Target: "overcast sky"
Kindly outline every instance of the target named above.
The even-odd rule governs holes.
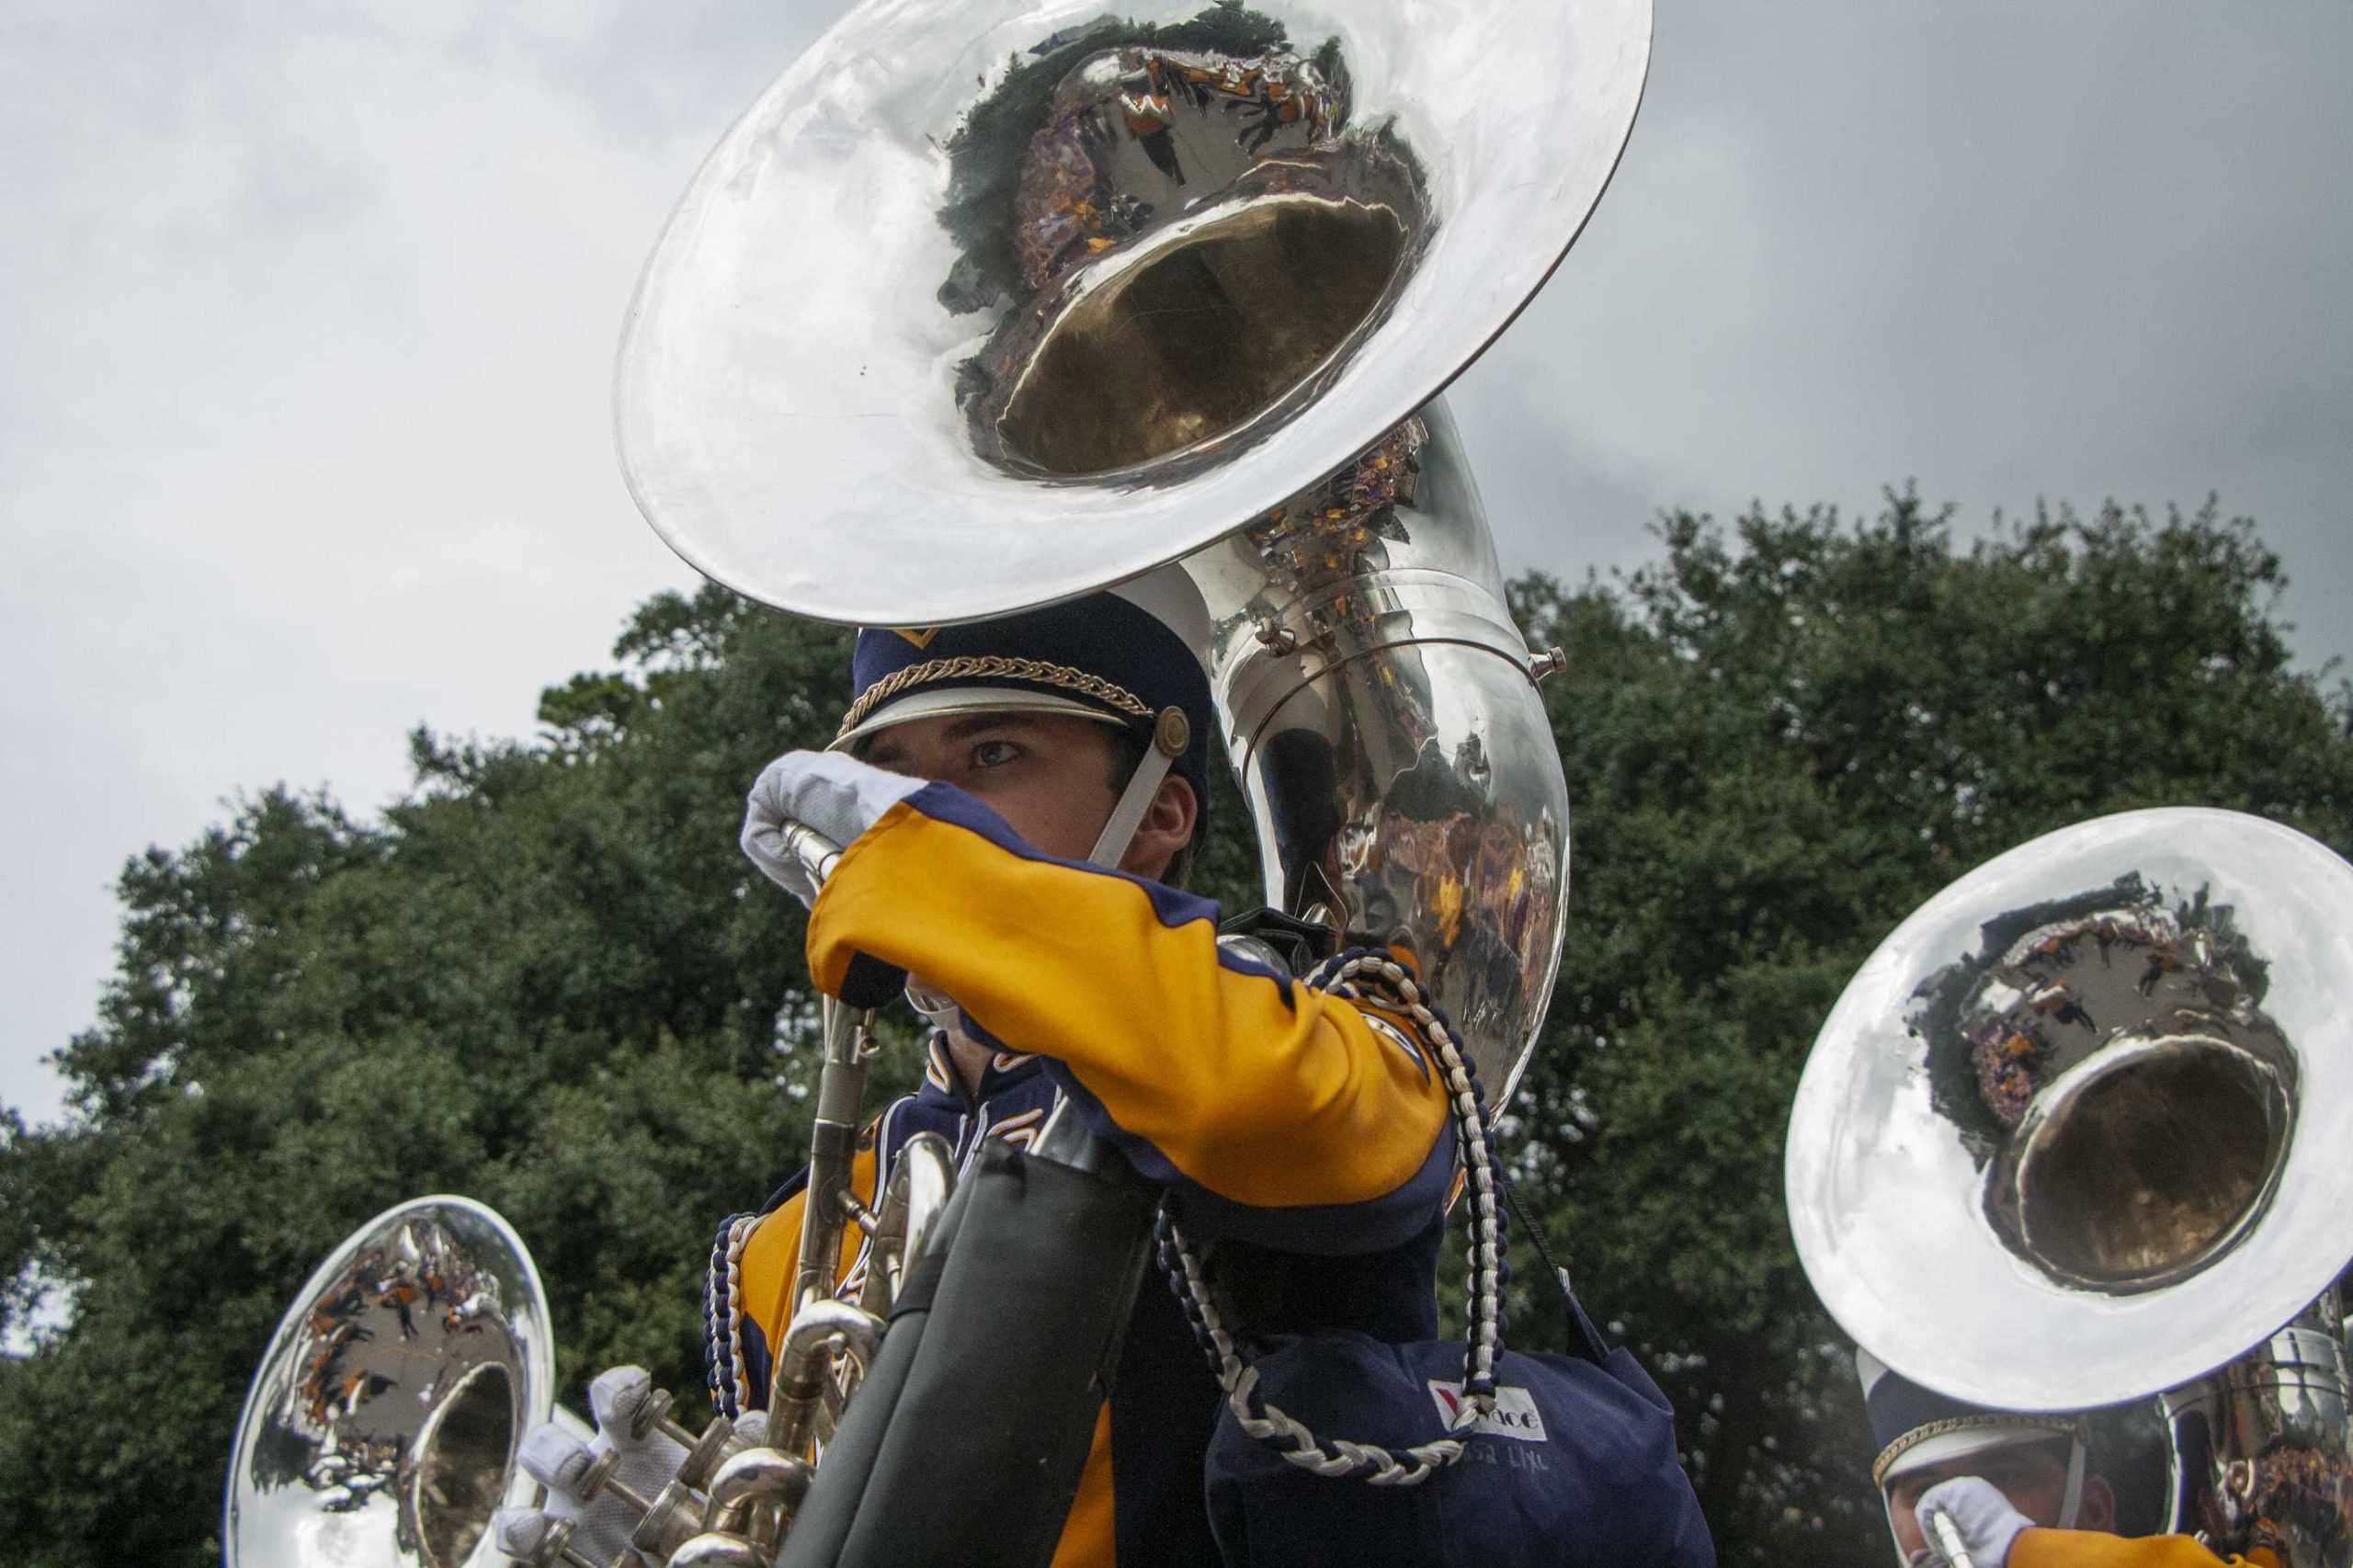
[[[691,578],[634,514],[610,456],[609,358],[637,267],[706,146],[841,6],[827,0],[0,1],[0,506],[10,558],[0,573],[1,1101],[54,1115],[59,1090],[38,1059],[89,1023],[112,957],[114,875],[143,846],[189,841],[237,794],[285,779],[372,812],[406,787],[405,731],[528,734],[539,688],[600,664],[634,603]],[[2286,608],[2308,663],[2352,652],[2344,518],[2353,485],[2352,0],[2233,6],[2119,1],[1662,0],[1648,97],[1615,185],[1547,291],[1455,392],[1507,564],[1575,575],[1641,562],[1658,510],[1829,500],[1865,509],[1907,476],[1972,523],[2051,499],[2202,500],[2256,517],[2298,581]]]

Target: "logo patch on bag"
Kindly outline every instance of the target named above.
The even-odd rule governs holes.
[[[1469,1435],[1488,1435],[1531,1442],[1548,1441],[1542,1417],[1527,1388],[1498,1384],[1493,1413],[1472,1423],[1466,1430]],[[1429,1379],[1427,1386],[1442,1419],[1451,1427],[1462,1407],[1462,1384]]]

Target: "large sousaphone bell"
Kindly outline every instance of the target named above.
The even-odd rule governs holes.
[[[1333,930],[1409,951],[1447,1006],[1498,1102],[1523,1065],[1556,970],[1568,881],[1568,801],[1471,476],[1437,393],[1509,322],[1553,268],[1603,191],[1630,131],[1648,64],[1649,0],[1456,1],[1380,6],[1156,5],[1108,16],[1095,5],[903,0],[860,6],[767,91],[711,153],[648,262],[620,356],[616,413],[624,472],[647,518],[700,572],[756,599],[826,620],[914,627],[1007,613],[1106,587],[1178,560],[1207,613],[1199,645],[1259,832],[1269,904]]]
[[[2063,1413],[2161,1394],[2174,1457],[2170,1525],[2234,1550],[2268,1544],[2293,1568],[2353,1562],[2353,1456],[2348,1456],[2346,1350],[2334,1286],[2353,1245],[2353,866],[2295,830],[2234,812],[2169,808],[2100,818],[2034,840],[1967,874],[1897,927],[1848,985],[1815,1043],[1795,1096],[1787,1150],[1788,1207],[1801,1260],[1825,1307],[1855,1340],[1915,1382],[1995,1410]]]

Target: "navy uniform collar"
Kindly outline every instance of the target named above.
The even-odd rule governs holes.
[[[927,1043],[924,1075],[915,1096],[919,1103],[951,1111],[966,1111],[1029,1081],[1042,1070],[1043,1058],[1033,1053],[994,1052],[983,1071],[977,1101],[966,1095],[943,1031],[934,1031]]]

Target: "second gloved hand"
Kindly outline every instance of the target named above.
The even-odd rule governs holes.
[[[2032,1521],[2017,1509],[2001,1492],[1981,1478],[1966,1475],[1940,1482],[1920,1494],[1915,1512],[1928,1547],[1927,1562],[1943,1566],[1950,1561],[1942,1550],[1943,1542],[1930,1521],[1932,1514],[1942,1513],[1952,1521],[1975,1568],[2004,1568],[2017,1536],[2032,1526]]]
[[[800,860],[783,849],[782,830],[786,822],[798,822],[844,847],[861,835],[893,804],[924,787],[925,780],[892,773],[838,753],[796,752],[788,753],[767,767],[749,792],[740,843],[745,854],[767,876],[806,905],[813,903],[817,888]]]

